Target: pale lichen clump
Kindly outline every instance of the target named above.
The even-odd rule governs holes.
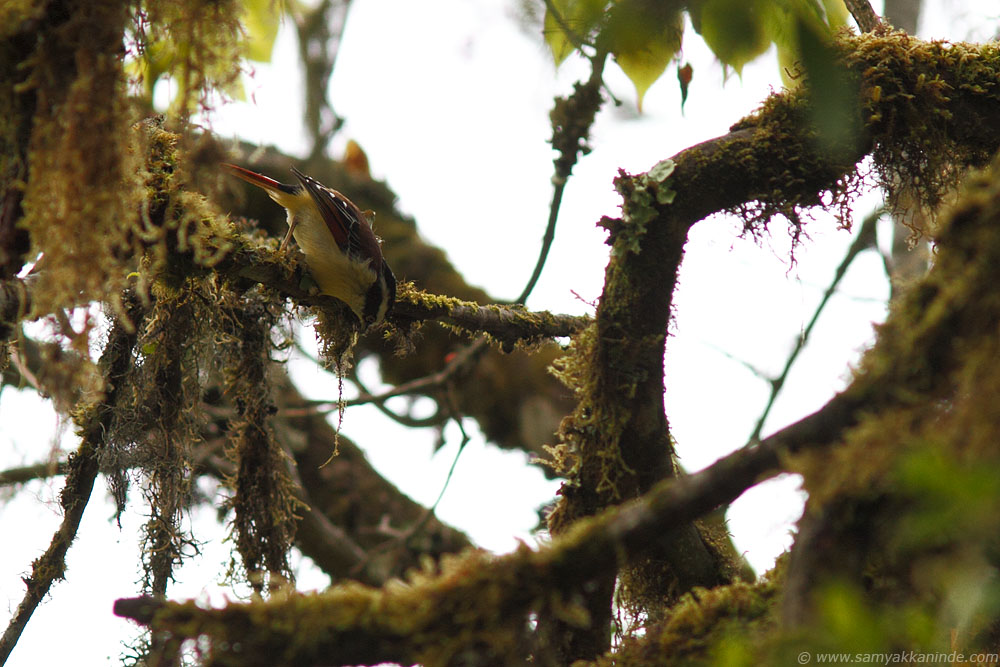
[[[656,219],[659,214],[654,205],[668,205],[672,203],[677,194],[670,186],[669,179],[675,168],[675,163],[669,159],[661,161],[648,171],[628,181],[630,187],[623,187],[625,181],[624,176],[615,180],[616,189],[626,199],[620,224],[615,227],[615,235],[618,240],[614,245],[615,250],[624,249],[628,252],[639,253],[641,249],[641,242],[649,223]]]

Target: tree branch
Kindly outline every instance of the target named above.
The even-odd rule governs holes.
[[[501,343],[509,351],[518,340],[534,340],[545,338],[570,336],[578,332],[592,321],[589,317],[552,314],[546,311],[532,312],[520,306],[494,305],[484,306],[451,298],[426,294],[411,290],[400,293],[392,319],[399,322],[436,320],[459,327],[470,333],[486,333]]]
[[[855,166],[867,152],[877,148],[877,164],[894,173],[908,170],[914,182],[942,184],[955,165],[977,164],[995,151],[1000,140],[996,126],[983,128],[973,136],[967,128],[997,117],[1000,99],[983,46],[961,45],[956,52],[897,33],[841,38],[836,47],[844,64],[860,81],[860,98],[852,111],[862,119],[863,134],[835,148],[819,139],[808,88],[770,96],[758,113],[734,125],[730,133],[682,151],[643,175],[621,174],[615,184],[624,201],[622,219],[604,219],[613,249],[596,318],[596,334],[584,342],[578,340],[580,405],[561,430],[562,442],[577,458],[548,522],[553,534],[566,530],[572,522],[648,490],[658,479],[672,474],[672,447],[663,408],[663,362],[670,305],[689,228],[710,214],[725,210],[739,211],[748,230],[761,230],[774,215],[783,215],[799,226],[801,210],[819,206],[847,208],[851,193],[857,188]],[[678,541],[664,551],[664,576],[647,573],[643,580],[663,582],[662,600],[694,587],[721,584],[727,577],[725,558],[711,551],[712,542],[688,531],[671,536]],[[893,119],[912,116],[914,107],[931,117],[947,119],[934,129],[943,154],[955,156],[936,173],[907,157],[927,135],[909,137]],[[959,57],[981,61],[987,72],[966,71],[953,65]],[[597,617],[590,632],[601,632],[602,618]],[[920,88],[919,82],[934,78],[936,85]],[[595,604],[587,608],[594,619],[599,610]]]
[[[326,593],[287,599],[260,605],[233,604],[222,610],[203,610],[191,603],[167,603],[144,598],[118,600],[114,612],[181,638],[205,635],[213,657],[227,656],[253,666],[272,654],[267,647],[282,646],[289,662],[307,664],[322,654],[325,664],[434,661],[433,657],[451,656],[472,646],[489,648],[498,661],[525,661],[528,652],[547,650],[529,630],[532,613],[541,618],[548,600],[575,600],[596,581],[675,535],[677,529],[740,496],[745,490],[782,470],[784,457],[835,443],[867,413],[875,413],[897,404],[912,405],[916,387],[933,397],[976,338],[994,337],[996,325],[995,274],[997,245],[983,244],[977,228],[995,225],[995,198],[982,195],[982,190],[993,185],[992,175],[984,175],[971,203],[956,208],[956,218],[940,237],[940,259],[923,284],[908,293],[907,300],[882,327],[879,341],[855,381],[817,412],[753,445],[739,450],[694,475],[663,480],[639,498],[578,521],[548,546],[533,552],[525,547],[499,559],[475,552],[447,565],[440,576],[418,575],[406,587],[390,586],[377,590],[351,586],[335,588]],[[964,275],[959,294],[949,277]],[[955,341],[955,332],[963,332],[963,339]],[[971,269],[985,274],[967,275]]]
[[[845,0],[845,4],[861,30],[864,32],[873,32],[881,23],[881,21],[868,0]]]
[[[31,616],[54,582],[64,577],[66,553],[76,536],[82,517],[90,498],[98,471],[98,458],[111,423],[113,411],[118,395],[124,388],[122,380],[132,362],[132,352],[137,336],[134,324],[140,317],[141,309],[134,300],[128,304],[128,322],[117,321],[110,334],[100,363],[105,370],[106,385],[109,389],[107,396],[94,410],[85,412],[90,417],[81,426],[83,433],[82,441],[76,453],[68,462],[69,469],[65,486],[60,495],[60,503],[64,511],[64,517],[45,553],[32,563],[32,575],[25,580],[27,590],[0,641],[0,664],[5,663]]]
[[[535,552],[525,547],[512,554],[496,558],[480,552],[469,553],[436,577],[419,576],[407,585],[372,589],[353,586],[333,588],[329,592],[254,605],[233,603],[222,610],[199,609],[194,603],[174,603],[145,598],[118,599],[114,613],[184,639],[206,634],[214,657],[226,655],[253,666],[274,658],[260,642],[295,652],[283,654],[288,664],[307,664],[322,654],[324,664],[369,664],[387,661],[408,663],[425,661],[430,650],[460,651],[480,641],[500,652],[505,646],[499,638],[526,633],[528,615],[554,596],[571,600],[574,590],[640,554],[675,529],[738,497],[745,489],[780,471],[780,455],[826,444],[852,422],[839,396],[822,410],[753,447],[741,449],[695,475],[663,481],[643,497],[581,521],[565,535]],[[508,658],[526,660],[525,643],[511,642],[518,652]],[[477,615],[486,613],[494,621],[480,627]],[[482,600],[488,593],[489,605],[464,604],[471,600]],[[397,627],[393,618],[407,618],[405,627]],[[462,640],[442,645],[442,636]],[[429,596],[436,600],[434,605],[422,604]],[[460,607],[464,613],[460,621],[455,611]]]
[[[0,471],[0,486],[6,486],[23,483],[33,480],[68,474],[70,468],[69,463],[65,461],[52,461],[14,468]]]
[[[779,375],[770,381],[771,391],[766,405],[758,419],[749,440],[749,445],[759,440],[765,423],[796,359],[809,340],[811,333],[826,305],[834,293],[850,266],[862,251],[875,247],[876,238],[875,233],[877,223],[884,212],[883,207],[879,207],[865,218],[857,236],[837,268],[833,279],[825,291],[810,320],[801,334],[797,339]]]
[[[565,186],[580,155],[590,152],[587,141],[590,129],[603,101],[600,92],[603,81],[603,71],[608,52],[599,50],[591,59],[591,74],[586,84],[576,83],[573,94],[567,99],[556,98],[550,115],[553,128],[552,146],[561,154],[554,162],[555,170],[552,181],[554,187],[548,220],[537,262],[532,274],[515,303],[523,304],[534,289],[546,262],[555,234],[555,230]],[[547,2],[548,11],[552,13],[571,39],[575,34],[566,26],[558,12],[551,2]]]

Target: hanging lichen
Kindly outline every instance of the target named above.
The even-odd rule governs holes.
[[[291,460],[275,439],[270,419],[274,412],[267,375],[271,348],[271,331],[281,313],[281,306],[254,290],[238,295],[223,284],[216,294],[216,320],[226,391],[236,408],[236,416],[228,424],[229,438],[227,455],[236,465],[236,471],[230,481],[235,493],[228,503],[233,510],[233,538],[248,580],[256,591],[261,592],[267,587],[274,591],[293,579],[287,556],[295,533],[297,503],[288,469]]]
[[[128,127],[134,122],[133,111],[127,99],[121,61],[121,38],[128,20],[125,3],[109,0],[88,3],[86,11],[73,12],[62,22],[51,16],[46,37],[37,39],[35,51],[23,58],[21,65],[30,72],[16,93],[34,97],[34,113],[27,149],[27,170],[23,201],[24,217],[19,224],[30,232],[31,246],[27,261],[44,256],[33,300],[34,312],[42,314],[100,299],[117,305],[128,274],[133,250],[128,231],[143,198],[139,180],[141,154]]]

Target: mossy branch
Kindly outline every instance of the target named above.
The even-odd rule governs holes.
[[[1000,95],[997,85],[997,47],[930,43],[882,30],[868,36],[841,35],[833,49],[845,70],[857,80],[858,99],[843,99],[845,117],[858,119],[859,133],[835,144],[821,134],[808,82],[798,90],[772,95],[756,114],[736,124],[728,134],[682,151],[642,175],[621,173],[615,184],[624,201],[622,218],[602,220],[613,248],[593,334],[576,339],[576,359],[564,375],[577,394],[580,404],[561,429],[562,445],[574,462],[548,525],[555,534],[565,530],[572,522],[647,491],[659,479],[673,475],[673,450],[663,406],[663,363],[670,306],[689,228],[710,214],[728,210],[742,215],[747,230],[759,234],[776,214],[785,216],[799,235],[803,212],[813,207],[838,208],[846,224],[851,197],[861,186],[855,165],[871,151],[884,185],[898,187],[901,182],[922,193],[922,203],[932,207],[968,166],[981,164],[1000,144]],[[648,571],[642,580],[663,582],[661,600],[694,587],[723,584],[734,570],[706,534],[676,533],[661,555],[667,566],[662,577]],[[602,633],[603,618],[597,618],[586,633]],[[596,594],[589,611],[596,615],[602,594]],[[835,405],[855,404],[849,395]]]
[[[471,334],[485,333],[509,350],[518,341],[530,342],[548,338],[572,336],[592,322],[590,317],[553,314],[546,311],[529,311],[522,306],[514,305],[493,304],[482,306],[475,303],[449,297],[429,294],[412,288],[401,290],[392,319],[398,322],[439,321],[454,326]]]
[[[737,496],[764,477],[779,472],[779,453],[815,444],[817,433],[835,432],[839,412],[820,413],[753,448],[738,451],[697,474],[662,482],[642,498],[581,521],[549,546],[534,551],[525,547],[501,558],[477,551],[444,558],[440,568],[411,573],[407,585],[391,582],[378,590],[349,582],[321,594],[293,595],[267,603],[231,604],[224,609],[202,609],[193,602],[175,603],[145,598],[122,599],[115,603],[115,613],[179,638],[206,637],[212,660],[250,665],[272,661],[279,646],[286,664],[307,664],[321,656],[324,664],[372,664],[384,661],[447,664],[447,659],[472,648],[506,665],[545,655],[551,648],[543,634],[531,634],[527,620],[532,611],[555,611],[579,627],[589,623],[578,596],[588,583],[638,555],[677,528]]]
[[[32,575],[25,579],[27,590],[0,641],[0,663],[5,663],[30,618],[55,581],[63,579],[66,567],[65,557],[76,535],[85,510],[89,502],[99,467],[99,455],[110,427],[118,394],[123,389],[121,381],[132,363],[132,351],[137,337],[135,324],[141,318],[141,308],[134,300],[130,300],[126,320],[118,319],[111,331],[100,362],[104,372],[108,393],[100,404],[80,411],[77,420],[82,430],[82,441],[75,454],[69,459],[66,483],[60,495],[60,503],[64,512],[63,519],[46,552],[32,563]]]
[[[881,21],[868,0],[845,0],[845,4],[861,30],[865,32],[871,32],[876,29],[881,25]]]
[[[410,287],[402,286],[390,321],[405,326],[420,322],[438,321],[460,329],[471,335],[486,333],[508,351],[518,342],[531,342],[556,337],[568,337],[585,327],[591,319],[587,317],[555,314],[544,311],[529,311],[522,306],[502,304],[481,305],[452,297],[430,294]],[[279,259],[257,252],[237,253],[220,263],[216,270],[260,282],[295,300],[300,305],[323,309],[339,314],[345,311],[344,305],[335,298],[312,292],[302,287],[302,264],[290,275]]]
[[[585,628],[591,621],[580,595],[594,581],[654,547],[678,528],[737,497],[752,485],[787,468],[788,457],[841,441],[868,415],[917,405],[918,396],[935,403],[953,389],[952,375],[981,341],[993,342],[1000,317],[1000,301],[995,297],[1000,250],[995,231],[1000,199],[993,171],[977,177],[938,239],[939,255],[934,269],[893,312],[851,386],[817,412],[750,447],[739,450],[698,473],[659,482],[639,498],[579,520],[547,546],[534,551],[525,547],[503,558],[475,552],[443,562],[441,569],[412,574],[407,585],[389,584],[379,590],[348,584],[318,595],[293,596],[267,604],[235,604],[219,610],[204,610],[191,603],[168,603],[144,599],[119,600],[115,612],[181,638],[205,635],[212,660],[240,659],[248,664],[280,647],[288,664],[305,664],[321,655],[330,665],[386,661],[443,663],[469,649],[502,663],[547,655],[549,638],[530,631],[530,613],[559,613],[568,623]],[[828,463],[821,474],[830,477]]]

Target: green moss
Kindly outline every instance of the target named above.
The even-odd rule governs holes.
[[[665,667],[675,665],[719,665],[768,664],[760,661],[768,634],[777,627],[777,605],[780,590],[778,574],[773,574],[754,584],[741,582],[708,590],[697,588],[683,595],[662,619],[644,628],[643,636],[633,638],[618,651],[591,663],[597,667],[620,666]]]
[[[19,224],[31,234],[30,258],[44,252],[49,270],[42,272],[32,298],[36,315],[88,300],[100,300],[124,288],[127,272],[127,228],[141,202],[134,137],[128,130],[132,118],[118,53],[128,16],[122,3],[103,0],[55,25],[41,24],[52,33],[35,41],[40,47],[20,64],[29,75],[20,85],[20,95],[32,95],[41,102],[35,106],[26,158],[28,169],[23,203],[25,215]]]
[[[131,231],[145,255],[143,275],[149,280],[161,280],[176,288],[182,286],[192,276],[203,275],[236,249],[254,243],[252,238],[239,238],[236,227],[203,196],[187,189],[180,135],[164,130],[162,117],[137,124],[136,129],[144,135],[147,149],[146,169],[144,175],[146,202]]]
[[[753,129],[753,148],[736,153],[736,164],[732,165],[733,173],[745,174],[748,182],[763,184],[757,192],[752,192],[730,212],[743,220],[744,232],[757,236],[763,233],[774,216],[781,216],[789,221],[793,239],[797,244],[810,209],[821,207],[834,214],[842,226],[850,226],[852,200],[860,192],[862,183],[852,160],[836,160],[822,149],[822,143],[812,122],[809,97],[801,88],[768,97],[757,111],[732,126],[730,132]],[[784,165],[784,169],[774,169],[775,164]],[[706,156],[699,159],[706,161],[712,157]],[[740,140],[734,135],[733,144]]]
[[[142,83],[147,105],[151,106],[153,88],[164,76],[170,76],[174,92],[169,111],[172,118],[187,118],[189,114],[210,106],[210,97],[213,93],[231,95],[239,93],[239,78],[242,72],[240,60],[244,46],[242,42],[243,31],[239,22],[245,8],[234,0],[218,0],[209,3],[186,0],[163,0],[143,7],[143,13],[134,17],[135,25],[129,36],[134,40],[130,75]]]
[[[632,478],[635,472],[624,459],[619,444],[624,427],[633,417],[622,400],[611,401],[606,391],[599,386],[603,376],[596,359],[598,327],[594,324],[581,331],[574,337],[567,354],[553,362],[553,372],[574,394],[578,401],[575,410],[562,420],[558,433],[559,446],[546,448],[553,458],[545,463],[567,478],[562,491],[563,499],[548,516],[548,527],[554,534],[563,531],[572,521],[621,501],[625,496],[620,488],[623,480]],[[639,377],[623,377],[614,394],[616,399],[634,395]],[[662,335],[647,343],[662,346]],[[577,498],[578,502],[568,502],[569,497]]]
[[[900,32],[884,31],[841,39],[840,54],[849,67],[860,73],[865,124],[875,143],[874,162],[880,185],[888,189],[890,205],[903,212],[918,206],[934,212],[946,195],[951,192],[970,166],[983,166],[993,152],[989,141],[977,141],[978,122],[975,109],[1000,102],[997,74],[1000,69],[1000,50],[995,43],[974,44],[938,41],[924,42]],[[992,132],[982,125],[983,138]]]
[[[1000,343],[995,335],[1000,318],[1000,238],[995,231],[1000,215],[1000,194],[994,168],[972,175],[952,212],[939,226],[935,264],[930,273],[895,303],[873,349],[867,353],[847,393],[862,402],[868,412],[835,448],[797,457],[794,468],[803,472],[810,497],[806,521],[820,524],[826,539],[841,544],[835,560],[812,554],[815,581],[809,600],[818,613],[802,632],[811,638],[789,640],[795,649],[875,651],[902,645],[936,650],[951,649],[950,633],[957,630],[969,645],[990,647],[1000,596],[993,569],[997,549],[1000,455],[997,427],[1000,422]]]
[[[12,35],[18,30],[23,28],[25,22],[31,20],[37,20],[44,14],[45,5],[34,0],[11,0],[0,6],[0,39],[6,39]]]
[[[406,581],[394,580],[377,590],[349,582],[323,593],[305,595],[279,594],[269,603],[232,604],[223,610],[201,610],[192,603],[167,605],[156,614],[151,627],[178,637],[205,636],[210,664],[227,664],[244,656],[266,655],[275,662],[305,664],[333,651],[338,656],[358,656],[358,662],[369,662],[361,656],[379,655],[406,663],[446,665],[473,646],[479,656],[488,656],[499,664],[514,664],[523,654],[519,652],[527,625],[527,602],[536,583],[529,578],[534,568],[530,550],[524,548],[501,564],[494,556],[478,550],[444,557],[438,565],[426,561],[422,568],[409,574]],[[519,588],[526,592],[511,599],[511,591]]]
[[[870,174],[857,169],[854,163],[870,151],[875,183],[887,191],[890,205],[897,213],[923,212],[932,216],[972,166],[983,166],[1000,144],[997,132],[982,110],[1000,105],[1000,90],[997,83],[1000,66],[1000,50],[995,43],[977,44],[920,41],[901,32],[879,31],[858,36],[844,31],[832,42],[833,52],[855,82],[861,98],[849,112],[859,114],[857,125],[863,128],[856,151],[833,151],[824,145],[814,126],[808,85],[768,97],[759,110],[732,126],[731,131],[753,130],[753,148],[737,156],[739,173],[748,175],[747,181],[765,184],[730,211],[743,219],[746,232],[760,235],[775,216],[786,217],[797,240],[810,209],[818,207],[833,211],[844,226],[849,225],[851,203]],[[695,158],[707,163],[716,157],[711,154]],[[785,166],[775,171],[774,164]]]

